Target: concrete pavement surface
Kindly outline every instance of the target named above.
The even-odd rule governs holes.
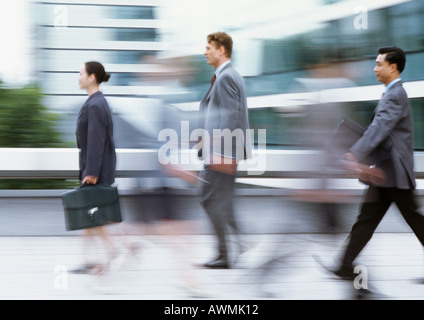
[[[319,255],[326,264],[333,265],[342,236],[330,237],[324,235],[298,234],[294,235],[266,235],[244,236],[252,246],[231,269],[213,270],[192,267],[208,260],[211,256],[214,240],[208,235],[166,236],[131,236],[129,240],[140,243],[141,249],[136,258],[128,256],[124,249],[107,272],[101,275],[71,273],[83,263],[83,239],[77,236],[57,237],[0,237],[0,300],[7,300],[82,300],[221,300],[339,300],[364,298],[353,282],[339,280],[323,269],[314,259],[314,255]],[[424,285],[417,281],[424,276],[422,248],[411,233],[386,234],[378,232],[361,256],[362,276],[359,289],[368,288],[374,294],[365,298],[391,300],[424,299]],[[196,284],[196,291],[184,286],[180,275],[186,273]],[[178,255],[172,249],[176,243],[183,244],[184,250]],[[106,255],[101,251],[97,251],[97,256]]]
[[[157,206],[145,198],[123,197],[122,206],[126,219],[121,225],[109,227],[119,249],[109,269],[103,274],[74,274],[72,271],[84,264],[86,243],[80,231],[68,232],[64,229],[63,211],[60,198],[0,197],[0,300],[40,299],[47,300],[179,300],[332,300],[359,299],[420,300],[424,298],[424,285],[420,282],[424,275],[424,259],[422,247],[402,218],[395,207],[391,208],[368,245],[359,257],[358,262],[361,266],[356,283],[339,280],[327,271],[315,260],[318,256],[326,266],[334,266],[350,227],[356,216],[358,208],[358,202],[342,205],[337,235],[326,233],[326,224],[317,206],[278,197],[263,197],[241,196],[236,198],[236,209],[243,232],[242,241],[248,249],[241,256],[232,242],[232,268],[220,270],[203,269],[198,266],[214,257],[215,240],[212,234],[209,223],[195,197],[181,196],[174,200],[175,207],[180,208],[184,218],[196,221],[194,227],[181,229],[178,223],[169,225],[167,231],[158,233],[145,228],[146,224],[141,224],[140,212],[152,211]],[[135,256],[129,254],[125,243],[138,244],[139,250]],[[99,249],[89,256],[105,259],[107,252],[103,249]],[[189,288],[182,280],[184,276],[196,285],[196,289]],[[366,287],[371,291],[372,295],[362,294]],[[164,226],[160,223],[153,223],[157,226]]]

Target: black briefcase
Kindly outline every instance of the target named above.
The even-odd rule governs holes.
[[[365,131],[363,127],[354,121],[346,118],[342,120],[336,132],[333,140],[331,144],[330,148],[335,155],[339,157],[348,152],[351,147],[361,138]],[[390,153],[392,146],[390,139],[386,139],[369,155],[364,159],[361,160],[361,163],[371,165],[380,165],[382,162],[390,157]]]
[[[103,186],[99,185],[87,186],[84,185],[73,190],[62,194],[62,201],[64,209],[66,229],[67,231],[85,229],[102,226],[109,224],[122,222],[119,198],[117,187],[111,186]]]

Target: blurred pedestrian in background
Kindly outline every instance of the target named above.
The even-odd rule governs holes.
[[[210,87],[200,104],[200,115],[201,119],[200,128],[205,129],[199,154],[205,162],[204,178],[208,183],[203,183],[201,202],[213,226],[218,242],[218,251],[215,259],[203,265],[208,268],[229,268],[230,266],[227,230],[228,225],[238,236],[240,230],[234,214],[233,197],[237,167],[237,162],[249,158],[249,153],[246,135],[246,131],[249,127],[245,84],[243,78],[231,63],[233,40],[228,34],[221,32],[208,34],[205,55],[207,60],[207,64],[213,66],[215,70]],[[224,135],[218,137],[214,134],[220,130]],[[233,143],[233,133],[237,143]],[[229,134],[224,133],[229,130]]]
[[[139,240],[143,242],[143,257],[140,262],[150,268],[155,265],[153,260],[157,257],[172,270],[172,277],[168,278],[170,282],[191,297],[205,297],[206,293],[202,290],[197,268],[190,258],[195,255],[190,252],[197,248],[197,242],[192,241],[190,235],[199,230],[197,209],[194,214],[188,204],[178,196],[178,188],[197,188],[200,180],[197,171],[192,171],[191,165],[183,160],[182,154],[190,151],[188,137],[177,135],[182,131],[182,127],[192,121],[197,120],[197,115],[183,111],[169,104],[153,92],[147,99],[148,103],[147,107],[148,113],[143,113],[141,118],[139,111],[142,106],[138,105],[133,107],[127,108],[121,113],[128,124],[135,126],[140,132],[134,132],[132,137],[126,136],[115,139],[117,145],[124,142],[127,147],[147,148],[156,150],[158,155],[153,158],[151,164],[156,170],[154,177],[145,176],[136,178],[140,192],[126,199],[124,205],[128,205],[135,214],[122,224],[127,232],[139,236]],[[181,61],[175,62],[171,60],[149,57],[149,64],[164,72],[143,73],[139,82],[174,93],[175,85],[173,79],[179,79],[185,75],[187,71],[182,65]],[[137,145],[139,138],[144,141],[145,145]],[[123,132],[117,132],[118,136]]]
[[[326,233],[335,235],[341,230],[343,223],[341,212],[344,204],[352,201],[352,194],[348,191],[340,189],[334,179],[343,172],[337,164],[339,155],[334,153],[333,141],[336,130],[344,116],[342,111],[344,107],[341,102],[331,102],[331,89],[351,87],[356,85],[349,77],[350,69],[343,64],[336,62],[341,58],[342,52],[334,52],[328,48],[328,53],[324,56],[319,64],[309,68],[307,76],[295,79],[295,89],[314,93],[307,96],[308,103],[303,110],[300,137],[302,137],[301,142],[307,150],[316,150],[323,154],[322,163],[311,162],[310,166],[313,173],[306,182],[305,188],[294,192],[295,199],[313,204],[313,215],[312,219],[319,218],[319,229]]]
[[[160,198],[160,202],[155,209],[154,215],[159,223],[153,225],[154,233],[164,236],[170,236],[171,240],[168,246],[170,250],[171,260],[175,267],[177,278],[177,285],[187,292],[190,296],[200,298],[210,296],[210,293],[206,291],[202,287],[202,282],[197,267],[186,258],[192,255],[195,247],[193,242],[186,237],[200,228],[199,221],[187,215],[184,208],[178,208],[178,204],[175,198],[172,194],[172,189],[166,188]],[[189,171],[178,165],[170,163],[162,166],[162,170],[165,175],[165,179],[178,178],[183,180],[195,186],[199,184],[200,179],[197,172]]]
[[[371,183],[365,193],[359,216],[351,231],[347,241],[347,245],[338,268],[332,272],[343,279],[355,279],[353,263],[371,238],[375,230],[392,203],[396,203],[402,215],[421,243],[424,245],[424,218],[418,210],[418,205],[414,190],[416,186],[414,171],[413,138],[413,129],[412,118],[407,93],[403,87],[400,75],[405,68],[406,58],[402,49],[395,47],[384,47],[379,49],[374,70],[377,79],[385,85],[385,91],[376,108],[370,125],[363,135],[351,148],[345,156],[345,166],[347,170],[355,174],[361,173],[364,167],[361,162],[385,141],[389,140],[392,145],[388,157],[375,164],[385,172],[386,180],[379,185]]]

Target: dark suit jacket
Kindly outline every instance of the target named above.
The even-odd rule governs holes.
[[[413,125],[409,101],[406,93],[401,82],[397,82],[385,93],[377,105],[373,119],[370,125],[362,137],[353,146],[350,150],[360,161],[370,154],[374,150],[385,140],[389,138],[392,145],[389,158],[381,163],[380,167],[384,170],[387,176],[387,180],[382,187],[395,187],[401,189],[414,189],[416,185],[414,171],[413,136]]]
[[[98,184],[110,185],[114,183],[115,179],[116,159],[115,147],[113,137],[113,124],[111,114],[106,100],[101,92],[96,92],[88,98],[82,107],[78,116],[76,133],[78,149],[80,147],[80,156],[79,160],[81,181],[88,175],[98,177]]]
[[[250,136],[246,136],[247,129],[249,129],[247,102],[245,84],[242,77],[230,63],[223,68],[223,69],[213,85],[208,91],[200,104],[201,120],[200,127],[209,133],[210,139],[210,144],[209,149],[204,143],[202,153],[205,160],[205,151],[214,152],[240,160],[246,159],[251,157],[251,153]],[[214,136],[214,130],[220,131],[224,134],[221,139],[218,134]],[[214,147],[214,145],[220,144],[220,148]],[[219,139],[213,140],[214,137]]]

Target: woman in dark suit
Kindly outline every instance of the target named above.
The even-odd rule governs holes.
[[[81,109],[78,116],[76,132],[77,144],[80,151],[79,157],[80,177],[83,185],[112,185],[115,181],[116,156],[113,135],[113,126],[111,113],[106,100],[99,88],[101,83],[109,80],[110,74],[106,72],[102,64],[98,62],[92,61],[84,64],[80,71],[79,82],[80,89],[86,90],[89,97],[84,104]],[[92,244],[93,237],[97,234],[102,239],[108,250],[109,256],[105,264],[91,263],[87,263],[80,269],[78,269],[79,273],[102,272],[107,268],[108,264],[114,257],[116,251],[116,247],[103,226],[84,230],[89,240],[89,244]],[[92,257],[87,254],[87,258]]]
[[[104,68],[99,62],[87,62],[81,70],[79,80],[80,88],[86,90],[89,97],[81,108],[78,118],[76,132],[78,148],[80,148],[80,166],[82,183],[93,184],[112,185],[115,180],[116,154],[113,138],[113,126],[111,114],[106,100],[99,87],[102,82],[106,82],[110,78],[109,74],[105,72]]]

